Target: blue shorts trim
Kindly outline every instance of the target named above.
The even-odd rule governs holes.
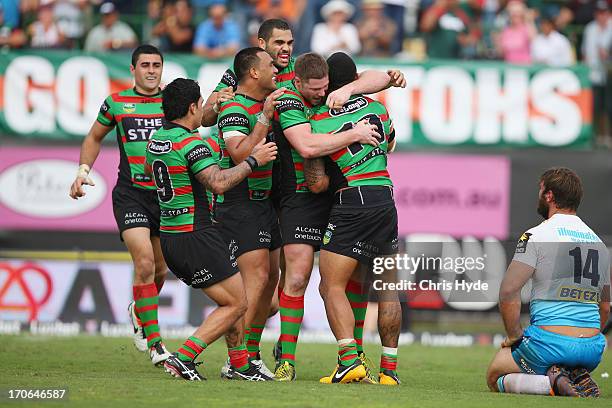
[[[591,372],[597,367],[601,360],[606,343],[605,337],[601,334],[588,338],[581,338],[571,337],[547,331],[536,326],[529,326],[525,331],[520,342],[512,346],[512,355],[515,362],[524,373],[544,375],[551,366],[556,364],[568,367],[582,367]]]

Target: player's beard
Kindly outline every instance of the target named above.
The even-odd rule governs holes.
[[[544,198],[545,197],[540,197],[538,203],[537,211],[539,215],[541,215],[545,220],[548,219],[549,207]]]

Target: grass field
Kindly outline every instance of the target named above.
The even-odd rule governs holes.
[[[293,383],[254,383],[221,381],[218,371],[225,359],[225,350],[222,343],[213,345],[203,353],[204,365],[199,366],[201,372],[208,377],[208,382],[192,383],[175,379],[150,364],[145,354],[138,353],[128,339],[107,338],[84,336],[67,338],[22,336],[1,336],[0,341],[0,353],[4,367],[0,380],[0,389],[67,387],[69,399],[60,403],[47,402],[30,404],[40,406],[124,407],[245,407],[385,407],[500,407],[535,406],[539,408],[552,407],[612,407],[612,380],[599,377],[602,371],[612,372],[612,356],[607,352],[604,360],[594,375],[602,390],[603,397],[598,400],[581,400],[540,396],[504,395],[489,393],[483,380],[486,367],[495,350],[491,347],[477,346],[470,348],[433,348],[421,346],[408,346],[400,348],[399,373],[403,383],[400,387],[355,384],[343,385],[325,385],[317,383],[319,378],[330,373],[335,363],[336,346],[327,344],[299,344],[298,349],[298,381]],[[368,344],[366,351],[374,361],[378,362],[378,347]],[[271,344],[263,344],[265,359],[269,366],[274,365],[270,356]],[[167,344],[172,351],[179,346],[179,342],[171,341]],[[20,404],[5,401],[0,401],[0,406],[15,406]]]

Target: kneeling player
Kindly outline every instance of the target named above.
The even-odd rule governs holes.
[[[544,172],[540,179],[538,212],[546,221],[524,233],[518,242],[513,260],[508,268],[500,289],[500,309],[508,337],[502,342],[502,348],[496,355],[488,368],[487,383],[492,391],[516,393],[592,397],[598,397],[601,392],[589,374],[600,363],[606,342],[600,330],[608,319],[610,304],[610,270],[608,250],[597,235],[575,214],[582,198],[582,185],[578,176],[571,170],[564,168],[553,168]],[[520,325],[521,289],[530,279],[532,283],[530,306],[531,324],[524,332]]]
[[[221,170],[209,146],[204,143],[197,130],[201,122],[203,110],[203,102],[198,84],[190,79],[177,79],[164,88],[162,106],[167,123],[152,137],[147,149],[147,161],[152,171],[157,189],[161,212],[161,247],[169,267],[178,278],[191,287],[200,289],[220,306],[211,313],[191,337],[164,364],[166,371],[177,377],[194,381],[203,380],[196,368],[195,359],[208,345],[226,333],[232,369],[232,378],[256,381],[272,380],[248,363],[248,354],[243,341],[243,318],[247,306],[244,287],[235,263],[231,263],[229,250],[216,227],[211,221],[205,187],[215,193],[222,193],[238,184],[248,176],[258,164],[265,164],[276,158],[276,146],[272,143],[265,144],[256,149],[243,161],[230,169]]]
[[[314,133],[328,133],[330,138],[364,120],[376,126],[379,146],[354,143],[330,155],[329,182],[331,189],[335,194],[327,228],[323,238],[320,256],[321,291],[330,325],[339,345],[338,365],[331,375],[320,380],[324,383],[342,383],[362,381],[368,373],[359,357],[354,335],[355,319],[345,290],[350,279],[360,262],[368,265],[374,257],[388,255],[397,252],[397,214],[393,198],[393,187],[387,171],[387,153],[393,149],[394,141],[393,127],[386,108],[380,103],[361,95],[354,95],[341,109],[331,109],[327,106],[316,108],[311,118],[311,125]],[[354,80],[356,73],[355,64],[347,54],[337,53],[327,60],[329,67],[329,90],[336,89]],[[393,332],[389,339],[382,339],[386,354],[384,362],[394,362],[393,366],[383,364],[384,369],[378,377],[385,383],[400,384],[395,369],[401,314],[397,312]],[[306,169],[308,184],[312,187],[316,182],[313,170]],[[385,302],[386,307],[397,311],[400,306],[397,299]]]

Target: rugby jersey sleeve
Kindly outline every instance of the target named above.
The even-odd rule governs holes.
[[[97,117],[97,121],[101,124],[105,126],[114,126],[116,123],[113,110],[112,108],[114,104],[111,96],[108,96],[103,102],[99,110]]]
[[[221,79],[214,90],[214,92],[218,92],[222,89],[229,87],[232,87],[233,90],[236,91],[238,84],[238,80],[234,72],[233,67],[227,69],[224,73]]]
[[[248,113],[243,106],[230,102],[221,107],[221,111],[219,115],[217,123],[222,137],[225,140],[235,136],[248,136],[251,132],[249,117]]]
[[[278,116],[278,121],[282,129],[285,130],[291,127],[309,122],[308,118],[305,112],[305,107],[303,102],[298,98],[291,95],[285,95],[278,101],[280,102],[276,109]]]
[[[198,137],[194,137],[183,147],[183,151],[182,153],[187,163],[187,167],[194,175],[207,168],[218,163],[218,158],[209,145],[200,138]]]
[[[523,263],[536,269],[536,267],[538,260],[538,253],[537,246],[533,239],[533,230],[529,230],[522,234],[517,243],[514,256],[512,261],[518,261]]]

